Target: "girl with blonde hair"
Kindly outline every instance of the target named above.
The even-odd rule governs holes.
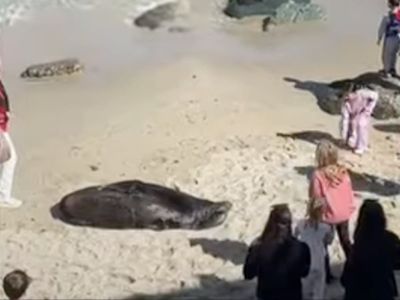
[[[316,199],[323,199],[324,207],[322,214],[322,221],[327,224],[331,225],[336,228],[341,246],[347,258],[351,248],[351,243],[349,235],[348,223],[351,216],[355,209],[354,196],[351,180],[347,169],[339,163],[338,150],[334,144],[327,140],[322,140],[317,146],[315,155],[316,163],[316,168],[312,176],[309,189],[309,196],[312,202]],[[329,270],[329,259],[327,255],[326,259],[327,277],[331,277]]]

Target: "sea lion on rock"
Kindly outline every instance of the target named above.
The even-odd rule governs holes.
[[[163,186],[134,180],[114,183],[106,186],[94,186],[76,191],[64,197],[57,206],[58,218],[67,223],[74,225],[119,229],[151,229],[155,230],[176,229],[187,229],[196,230],[205,229],[217,226],[224,222],[233,204],[226,202],[213,202],[195,197]]]
[[[72,59],[67,59],[51,62],[40,64],[29,66],[25,71],[20,74],[21,78],[36,78],[38,79],[48,77],[52,77],[66,75],[72,75],[70,74],[81,72],[84,68],[78,59]]]

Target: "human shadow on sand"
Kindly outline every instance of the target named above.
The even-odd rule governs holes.
[[[400,194],[400,185],[390,180],[377,177],[377,176],[365,173],[359,173],[349,170],[350,176],[352,181],[353,189],[359,192],[367,192],[376,194],[382,196],[394,196]],[[311,178],[314,167],[310,166],[305,166],[303,167],[295,167],[295,169],[299,174],[307,176],[309,180]]]
[[[243,280],[229,281],[221,279],[214,275],[199,275],[199,286],[194,288],[184,288],[185,284],[182,284],[183,288],[180,290],[168,293],[152,294],[138,294],[122,298],[119,300],[173,300],[177,299],[182,300],[186,299],[195,300],[256,300],[255,292],[256,286],[256,280],[248,281]],[[343,291],[338,280],[327,287],[326,300],[338,300],[343,298]],[[335,265],[331,267],[333,271],[337,269],[342,269],[341,265]]]
[[[376,130],[388,133],[400,133],[400,124],[377,124],[373,126]]]
[[[283,77],[284,81],[292,83],[295,88],[300,90],[307,91],[311,93],[318,99],[324,98],[329,95],[331,89],[342,89],[345,87],[349,87],[353,83],[361,83],[367,86],[372,85],[372,84],[386,89],[393,90],[400,92],[400,87],[399,85],[384,78],[375,72],[368,72],[360,75],[355,78],[344,79],[331,82],[321,82],[309,80],[304,81],[297,79],[289,77]]]
[[[292,138],[292,139],[305,141],[315,145],[317,145],[319,141],[324,140],[328,140],[334,144],[338,147],[342,149],[348,149],[348,148],[340,143],[340,139],[338,139],[334,137],[329,133],[324,132],[315,130],[311,130],[309,131],[303,131],[287,133],[279,133],[275,134],[279,137],[286,138]]]
[[[284,81],[291,83],[292,83],[295,88],[300,90],[307,91],[314,95],[315,98],[318,99],[326,97],[329,93],[330,88],[329,87],[329,83],[326,83],[308,80],[304,81],[289,77],[284,77]]]
[[[212,256],[218,258],[222,259],[226,261],[229,261],[236,265],[242,265],[245,259],[248,247],[246,243],[238,241],[230,240],[219,240],[203,238],[199,238],[197,239],[191,239],[190,242],[191,247],[200,245],[203,251],[203,252]]]

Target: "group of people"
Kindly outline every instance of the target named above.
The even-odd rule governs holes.
[[[325,299],[326,284],[330,283],[334,278],[331,274],[328,247],[333,241],[335,229],[337,231],[340,243],[346,258],[344,269],[341,278],[341,282],[345,290],[345,300],[393,300],[397,293],[394,270],[400,267],[400,240],[396,235],[386,229],[386,220],[383,208],[376,200],[369,199],[364,201],[360,210],[354,236],[354,243],[351,242],[349,231],[349,220],[355,210],[355,205],[351,181],[348,171],[338,161],[338,151],[335,145],[326,140],[319,143],[316,150],[316,168],[310,182],[309,201],[305,218],[293,226],[291,212],[287,204],[278,204],[273,207],[263,233],[250,245],[243,269],[244,279],[258,278],[257,294],[258,300],[310,300]]]

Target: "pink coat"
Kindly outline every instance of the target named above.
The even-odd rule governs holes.
[[[333,182],[328,179],[321,170],[316,170],[313,175],[310,185],[310,198],[323,198],[326,202],[326,208],[323,217],[323,221],[329,224],[338,224],[349,220],[355,209],[354,195],[351,180],[348,172],[344,172],[339,180]]]

